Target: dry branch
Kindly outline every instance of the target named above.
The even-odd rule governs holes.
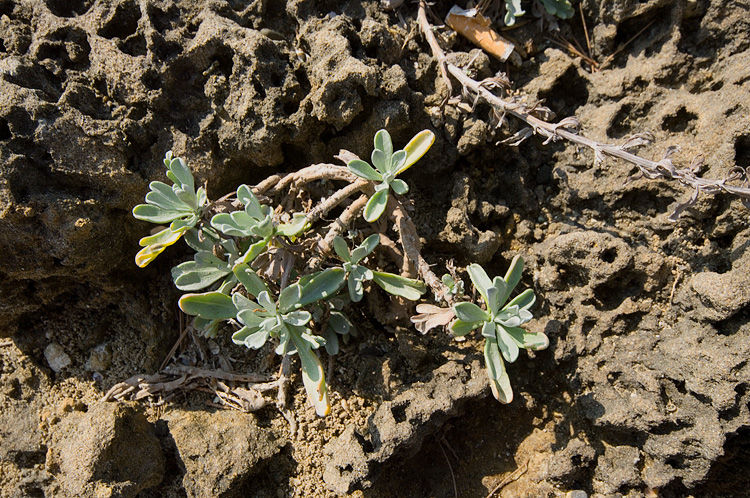
[[[530,125],[503,142],[517,145],[534,134],[540,135],[546,138],[545,143],[557,140],[561,138],[594,151],[596,161],[600,163],[607,155],[634,164],[644,176],[650,179],[660,179],[675,180],[695,190],[688,201],[678,204],[669,219],[674,222],[685,209],[696,202],[700,193],[709,194],[727,193],[739,197],[750,210],[750,172],[740,167],[733,168],[724,179],[714,180],[701,178],[696,174],[700,163],[695,162],[690,168],[677,168],[669,158],[675,149],[668,149],[664,158],[659,161],[650,160],[631,153],[627,149],[649,142],[651,137],[647,134],[635,135],[621,145],[604,144],[580,135],[577,131],[581,126],[576,117],[568,117],[557,123],[551,123],[545,120],[551,114],[548,109],[536,106],[532,107],[512,99],[505,99],[493,93],[493,89],[504,91],[503,85],[497,85],[498,78],[492,78],[479,82],[470,77],[460,68],[446,61],[446,56],[437,43],[425,13],[425,1],[420,1],[418,18],[419,24],[437,60],[462,86],[467,100],[475,104],[481,99],[494,108],[499,117],[500,125],[504,120],[506,115],[511,115]],[[742,182],[739,187],[732,182]]]

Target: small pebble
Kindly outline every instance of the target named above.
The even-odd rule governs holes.
[[[51,343],[44,349],[44,355],[51,369],[56,373],[58,373],[71,364],[72,360],[70,358],[65,352],[61,345],[55,343]]]

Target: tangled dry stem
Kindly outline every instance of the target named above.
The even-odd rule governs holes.
[[[374,194],[374,186],[373,182],[359,178],[343,166],[328,164],[316,164],[287,175],[283,178],[276,175],[258,184],[253,190],[256,195],[273,195],[291,188],[299,188],[314,181],[325,180],[344,181],[350,183],[319,203],[306,213],[308,221],[312,223],[322,218],[356,194],[362,192],[367,195],[362,195],[348,205],[338,217],[331,223],[325,236],[319,239],[317,246],[319,255],[312,257],[307,264],[310,268],[318,268],[331,253],[331,246],[335,237],[352,228],[367,203],[368,195]],[[437,299],[447,299],[450,305],[452,301],[451,296],[447,295],[446,288],[421,255],[418,231],[402,203],[392,194],[389,198],[387,213],[399,233],[399,240],[410,263],[417,271],[418,276],[428,285]],[[347,151],[341,151],[339,157],[346,161],[358,157]],[[401,269],[409,273],[408,268]]]

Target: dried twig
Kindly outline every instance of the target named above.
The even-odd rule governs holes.
[[[524,128],[502,143],[517,145],[535,133],[546,138],[545,144],[562,138],[593,150],[597,162],[602,161],[606,155],[624,160],[637,166],[643,176],[652,179],[660,178],[677,181],[695,190],[689,200],[677,206],[668,219],[675,221],[685,209],[696,202],[700,193],[709,194],[727,193],[740,197],[744,205],[750,209],[750,171],[737,167],[731,170],[724,179],[716,180],[705,179],[697,176],[698,167],[684,168],[676,168],[669,157],[674,150],[668,149],[663,159],[658,162],[643,158],[627,151],[631,147],[648,142],[648,137],[644,134],[636,135],[621,146],[600,143],[576,133],[581,126],[576,117],[568,117],[555,124],[544,120],[549,119],[549,110],[545,108],[531,107],[515,100],[506,100],[493,93],[492,89],[468,76],[462,69],[446,61],[445,55],[434,38],[432,27],[426,17],[424,0],[420,0],[418,20],[421,28],[437,60],[445,64],[446,70],[461,83],[468,101],[476,101],[480,98],[492,106],[499,117],[498,124],[502,124],[506,114],[512,115],[528,124],[529,128]],[[604,66],[626,46],[646,30],[655,21],[651,21],[601,64],[600,68]],[[742,182],[740,186],[732,185],[731,182]]]
[[[182,343],[188,332],[189,328],[185,324],[185,316],[183,312],[179,310],[179,320],[181,333],[178,339],[174,344],[167,356],[164,359],[160,367],[160,371],[164,370],[167,365]]]
[[[328,198],[316,206],[314,209],[307,213],[307,218],[310,223],[315,222],[331,210],[356,193],[366,189],[371,183],[370,181],[362,179],[357,179],[357,180],[336,192]]]
[[[604,68],[608,64],[631,43],[637,38],[656,21],[656,18],[647,24],[632,37],[619,47],[602,62],[598,69],[600,70]]]
[[[250,397],[245,391],[253,391],[259,393],[278,388],[281,380],[271,380],[268,376],[257,374],[240,374],[216,370],[210,370],[182,365],[171,365],[162,372],[152,375],[137,374],[124,381],[113,386],[103,397],[103,401],[132,399],[137,400],[149,397],[160,397],[162,402],[169,400],[177,390],[203,390],[212,386],[212,382],[224,387],[225,399],[231,397],[232,407],[245,412],[254,411],[268,404],[257,397]],[[225,385],[222,380],[233,382],[241,382],[246,383],[245,388],[235,387],[231,388]]]
[[[418,11],[418,22],[427,41],[431,48],[434,55],[438,62],[442,76],[447,88],[447,95],[441,104],[442,108],[448,100],[452,96],[453,90],[451,81],[448,75],[447,67],[448,63],[445,55],[437,40],[432,27],[427,19],[426,8],[426,0],[420,0]]]
[[[519,479],[528,469],[528,459],[523,465],[507,476],[498,483],[488,494],[485,498],[492,498],[493,495],[507,485]]]
[[[401,244],[407,257],[409,258],[416,268],[419,275],[432,290],[436,300],[444,299],[449,305],[453,304],[452,296],[447,295],[447,288],[431,269],[429,265],[421,255],[419,237],[415,226],[402,204],[393,197],[390,197],[388,203],[390,212],[392,213],[393,220],[398,229]]]
[[[658,162],[644,158],[626,151],[635,145],[649,142],[649,137],[644,134],[636,135],[622,145],[603,144],[569,130],[577,128],[580,124],[575,117],[566,118],[556,124],[548,122],[534,115],[534,109],[517,102],[510,102],[497,96],[467,75],[455,65],[448,64],[448,70],[464,87],[467,92],[479,96],[497,110],[505,114],[510,114],[527,123],[530,127],[526,135],[520,137],[520,141],[534,133],[545,137],[548,142],[562,138],[593,150],[597,162],[602,161],[606,155],[624,160],[637,166],[643,175],[651,179],[660,178],[677,181],[694,189],[695,193],[688,201],[677,206],[669,219],[675,221],[685,208],[695,203],[699,193],[712,194],[723,192],[740,197],[745,205],[750,209],[750,190],[747,186],[748,182],[748,172],[740,168],[734,168],[725,179],[717,180],[705,179],[697,176],[695,167],[677,169],[669,158],[674,149],[669,149],[666,156]],[[736,181],[743,181],[742,186],[730,185]]]
[[[457,485],[454,472],[448,456],[445,451],[440,440],[441,439],[436,438],[439,447],[448,465],[448,468],[451,476],[455,498],[458,498],[458,494]]]

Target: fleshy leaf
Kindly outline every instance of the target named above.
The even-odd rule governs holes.
[[[383,181],[382,175],[374,169],[366,162],[360,159],[356,159],[351,161],[347,164],[348,169],[353,173],[358,176],[365,179],[373,181]]]
[[[156,234],[140,239],[139,244],[144,247],[136,254],[135,259],[137,266],[143,268],[156,258],[162,252],[169,246],[175,244],[189,228],[178,231],[172,231],[171,228],[166,228]]]
[[[549,345],[549,339],[544,333],[540,332],[535,333],[529,332],[522,328],[517,327],[504,328],[508,334],[516,343],[521,348],[532,350],[539,350],[546,349]]]
[[[407,193],[409,189],[408,184],[404,181],[400,179],[395,179],[391,182],[390,186],[394,192],[400,195],[403,195]]]
[[[241,263],[234,267],[233,271],[237,279],[245,288],[250,295],[254,297],[258,296],[262,292],[268,292],[268,288],[261,278],[245,263]]]
[[[335,311],[331,311],[328,320],[328,326],[333,330],[339,335],[347,335],[353,332],[354,326],[349,319],[343,312]]]
[[[522,8],[521,4],[521,0],[505,0],[506,9],[506,13],[504,18],[504,22],[506,26],[511,26],[515,24],[516,18],[521,16],[526,13]]]
[[[505,303],[510,296],[513,290],[519,284],[522,274],[524,261],[521,255],[516,255],[513,259],[506,273],[504,280],[506,284],[506,288],[502,298],[501,303]]]
[[[265,216],[262,210],[262,206],[250,187],[244,184],[238,187],[237,192],[237,197],[245,206],[245,212],[250,216],[256,218],[262,218]]]
[[[287,323],[294,326],[305,326],[311,319],[311,315],[309,312],[302,310],[293,311],[283,316],[283,321]]]
[[[403,150],[399,150],[394,153],[391,157],[390,162],[388,166],[388,170],[395,176],[400,172],[404,170],[402,165],[406,162],[407,153]]]
[[[463,302],[455,305],[454,308],[454,312],[459,319],[466,322],[480,322],[490,320],[490,314],[483,310],[475,304],[470,302]]]
[[[331,356],[337,355],[339,352],[339,342],[338,335],[331,327],[326,328],[322,335],[325,339],[325,348],[327,353]]]
[[[271,239],[269,236],[265,238],[252,244],[245,253],[239,258],[238,263],[250,263],[256,259],[267,247]]]
[[[503,326],[498,326],[496,331],[498,346],[505,360],[511,363],[515,362],[519,353],[519,348],[515,341],[513,340]]]
[[[513,398],[513,393],[503,360],[499,350],[498,345],[495,339],[486,339],[484,351],[485,356],[486,368],[490,382],[490,384],[494,397],[499,401],[506,404],[511,402]]]
[[[265,310],[270,313],[275,314],[277,310],[275,302],[271,298],[268,291],[263,291],[256,297],[259,305]]]
[[[176,266],[172,270],[173,281],[178,289],[184,291],[196,291],[205,288],[221,279],[232,272],[223,261],[217,259],[220,263],[224,263],[223,267],[218,264],[210,266],[197,261],[188,261]]]
[[[430,148],[434,142],[435,138],[434,133],[428,130],[423,130],[413,137],[403,149],[406,153],[406,157],[404,163],[396,173],[399,174],[406,170],[419,160]]]
[[[483,337],[488,338],[496,339],[496,335],[497,327],[495,323],[489,321],[485,321],[482,325],[482,330],[481,332]]]
[[[249,348],[256,349],[260,349],[265,343],[269,337],[268,333],[260,329],[247,327],[243,327],[232,335],[232,340],[235,344],[244,345]]]
[[[385,175],[388,170],[388,158],[383,151],[379,149],[374,149],[371,155],[372,164],[375,168],[381,175]]]
[[[390,294],[402,297],[409,300],[416,301],[427,291],[424,283],[420,281],[385,272],[372,271],[373,276],[372,280],[383,289]]]
[[[193,215],[192,211],[184,210],[170,210],[150,204],[141,204],[134,207],[132,213],[135,218],[141,220],[148,221],[152,223],[167,223],[183,217]]]
[[[279,311],[282,313],[286,313],[291,310],[301,307],[300,300],[302,288],[298,283],[288,286],[282,290],[279,296]]]
[[[212,251],[213,246],[215,241],[205,235],[201,241],[200,233],[198,230],[193,228],[186,231],[184,235],[184,239],[188,246],[197,252],[200,251]]]
[[[384,152],[387,157],[390,157],[393,153],[393,149],[392,140],[389,133],[385,129],[381,129],[375,134],[374,141],[374,147]]]
[[[458,319],[453,322],[450,328],[454,336],[460,337],[465,335],[479,327],[483,325],[486,322],[466,322]]]
[[[492,282],[482,267],[477,264],[472,264],[467,267],[467,271],[472,281],[479,292],[487,304],[489,301],[487,291],[488,288],[492,286]]]
[[[531,307],[535,302],[536,298],[533,289],[526,289],[526,290],[514,298],[506,307],[516,306],[522,309],[527,309]]]
[[[219,292],[209,292],[198,294],[186,294],[181,297],[179,301],[179,307],[187,314],[213,320],[218,318],[218,320],[235,318],[237,314],[237,310],[230,296]]]
[[[374,222],[382,215],[385,210],[388,199],[388,189],[384,189],[376,192],[368,201],[365,207],[363,215],[364,219],[369,222]]]
[[[496,315],[500,309],[500,296],[503,291],[505,286],[503,281],[496,277],[493,282],[493,286],[492,286],[487,289],[487,299],[486,303],[489,310],[492,315]],[[497,283],[501,283],[502,287],[500,289]]]
[[[308,398],[314,407],[318,416],[325,416],[329,414],[331,409],[327,389],[323,367],[317,355],[313,352],[309,343],[303,339],[299,333],[294,330],[290,330],[290,336],[297,350],[301,363],[303,383],[308,394]]]
[[[362,243],[352,251],[351,256],[351,261],[353,264],[357,264],[374,250],[378,245],[380,241],[379,234],[372,234],[365,239]]]
[[[570,19],[574,14],[574,10],[572,6],[568,0],[541,0],[546,10],[549,14],[553,15],[562,19]]]
[[[294,213],[292,222],[287,224],[281,224],[277,226],[276,230],[278,234],[288,237],[293,237],[297,235],[305,229],[308,224],[307,218],[304,213]]]
[[[176,180],[175,183],[180,185],[183,189],[193,193],[194,191],[194,179],[190,170],[181,158],[175,158],[170,161],[168,168]]]
[[[348,279],[348,288],[350,297],[353,302],[360,302],[362,299],[364,294],[363,281],[373,278],[373,272],[365,267],[357,265],[351,272]]]
[[[346,262],[351,262],[351,256],[348,245],[344,239],[340,236],[336,236],[333,241],[333,246],[334,250],[339,257],[341,259]]]
[[[192,208],[179,199],[172,188],[163,182],[155,181],[148,184],[151,190],[145,197],[147,203],[168,210],[193,212]]]
[[[235,307],[238,311],[237,317],[245,324],[247,325],[247,322],[243,321],[242,316],[243,311],[248,310],[255,312],[260,310],[260,305],[237,292],[237,293],[232,294],[232,300]]]
[[[299,299],[300,306],[304,306],[319,300],[329,298],[335,295],[341,288],[344,284],[346,279],[346,272],[341,268],[330,268],[302,280],[298,283],[302,286],[300,300]]]

